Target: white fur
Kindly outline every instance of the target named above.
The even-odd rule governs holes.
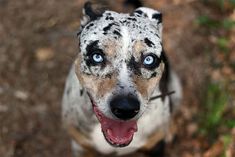
[[[103,71],[98,74],[104,75],[108,73],[118,73],[118,83],[127,87],[127,92],[136,92],[141,102],[141,109],[139,113],[136,117],[139,118],[137,122],[138,130],[134,135],[133,141],[127,146],[123,148],[118,148],[110,146],[105,139],[101,131],[101,127],[92,109],[92,105],[85,89],[83,95],[80,95],[80,91],[83,87],[77,79],[74,66],[72,68],[68,77],[63,98],[63,104],[62,108],[63,112],[63,118],[66,125],[73,125],[90,138],[90,144],[98,151],[105,154],[114,153],[116,152],[119,155],[127,154],[136,150],[146,144],[149,136],[157,131],[167,132],[170,117],[169,100],[171,98],[174,106],[177,106],[182,96],[180,83],[178,78],[175,73],[171,73],[170,83],[168,87],[170,91],[175,89],[176,93],[170,97],[166,96],[164,102],[160,98],[149,102],[144,98],[135,89],[134,83],[129,76],[130,72],[125,61],[129,59],[131,53],[132,54],[133,43],[138,40],[143,41],[146,37],[154,43],[154,47],[147,47],[144,53],[154,53],[160,57],[162,52],[161,39],[162,23],[159,24],[157,20],[152,19],[152,15],[160,12],[147,8],[138,8],[147,14],[148,18],[144,17],[135,17],[137,22],[132,23],[129,21],[130,25],[129,25],[119,21],[125,21],[129,16],[128,14],[120,14],[110,11],[105,11],[106,14],[110,13],[114,19],[114,21],[107,21],[103,15],[99,20],[93,21],[94,27],[82,30],[80,36],[80,49],[82,58],[86,52],[87,45],[94,41],[99,40],[98,46],[102,49],[104,48],[102,44],[104,41],[117,39],[121,46],[117,50],[117,57],[112,61],[112,65],[106,66]],[[103,113],[108,117],[112,118],[109,107],[108,100],[115,94],[116,87],[107,93],[104,97],[96,99],[94,98],[99,109]],[[104,33],[104,28],[115,21],[115,20],[120,22],[118,26],[113,26],[109,32]],[[153,90],[153,96],[163,94],[159,92],[159,85],[152,85],[156,87],[154,92]],[[91,70],[91,74],[95,76],[101,69],[94,67]],[[118,29],[120,28],[121,37],[118,39],[113,31]],[[82,151],[80,146],[73,142],[73,148],[78,151]],[[85,72],[85,62],[82,62],[81,70]],[[146,71],[142,71],[142,75],[151,75]],[[87,22],[84,18],[83,24]],[[126,89],[120,92],[125,92]]]
[[[126,59],[129,59],[127,58],[129,53],[130,39],[131,39],[129,35],[129,32],[127,27],[121,27],[122,41],[122,47],[119,53],[120,55],[119,59],[118,59],[121,64],[122,65],[116,64],[119,65],[115,68],[119,69],[119,80],[122,85],[127,86],[132,85],[130,84],[131,82],[130,77],[127,75],[130,73],[127,68],[127,66],[125,62]]]
[[[130,39],[131,39],[129,35],[129,32],[128,28],[123,26],[122,28],[121,26],[122,41],[122,49],[120,53],[123,55],[123,58],[127,58],[125,57],[128,53],[128,49],[130,44]]]
[[[120,83],[124,86],[128,86],[132,85],[131,82],[130,77],[128,75],[128,70],[126,64],[123,63],[121,66],[119,75],[119,79]]]

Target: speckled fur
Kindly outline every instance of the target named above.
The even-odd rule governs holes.
[[[163,92],[160,87],[160,81],[163,73],[166,69],[164,60],[161,59],[164,54],[162,44],[162,30],[161,15],[158,11],[147,8],[137,8],[133,14],[123,14],[110,11],[105,11],[101,16],[94,20],[91,20],[85,15],[83,19],[81,28],[78,33],[79,43],[79,53],[67,79],[62,104],[63,118],[65,126],[73,126],[89,138],[91,147],[100,152],[106,154],[112,153],[125,154],[135,151],[145,145],[149,136],[159,130],[167,132],[170,115],[170,101],[173,102],[173,106],[177,106],[181,98],[181,88],[177,76],[170,69],[169,74],[169,81],[167,85],[167,90],[175,90],[176,94],[172,96],[167,96],[163,99],[157,99],[149,101],[150,97],[161,94]],[[109,145],[105,140],[101,131],[99,123],[93,112],[91,103],[87,93],[89,93],[102,113],[111,118],[115,119],[110,110],[109,103],[112,98],[120,93],[125,94],[131,94],[137,97],[141,101],[140,111],[134,119],[138,119],[138,132],[134,134],[134,138],[129,146],[122,148],[116,148]],[[103,50],[107,62],[105,66],[92,66],[87,63],[87,50],[91,44]],[[144,68],[141,64],[141,57],[149,53],[154,53],[159,59],[159,66],[152,70]]]

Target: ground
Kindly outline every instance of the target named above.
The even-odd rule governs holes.
[[[32,0],[21,1],[13,0],[0,0],[0,157],[7,157],[67,157],[71,156],[70,143],[69,139],[61,124],[61,99],[66,76],[78,50],[78,42],[75,35],[79,27],[83,0],[73,0],[69,1],[57,0],[44,1]],[[161,1],[145,0],[143,5],[157,9],[163,12],[164,34],[164,46],[171,62],[171,65],[179,75],[183,86],[184,99],[178,113],[174,117],[174,124],[176,124],[176,135],[173,141],[167,145],[166,155],[170,157],[215,157],[219,156],[233,157],[235,148],[235,75],[235,19],[234,0],[167,0]],[[132,9],[122,5],[122,0],[113,1],[97,0],[97,2],[117,11],[127,11]]]

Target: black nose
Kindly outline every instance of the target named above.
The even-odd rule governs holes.
[[[118,96],[111,100],[110,104],[111,112],[118,118],[123,120],[127,120],[132,118],[136,116],[138,113],[140,109],[140,103],[137,99],[137,98],[125,96]]]

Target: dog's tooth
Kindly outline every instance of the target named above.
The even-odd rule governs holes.
[[[110,135],[111,135],[111,129],[107,129],[107,134]]]

